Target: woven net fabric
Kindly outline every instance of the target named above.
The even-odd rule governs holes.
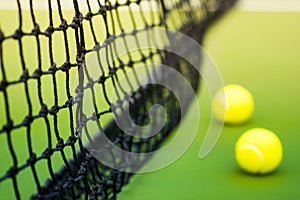
[[[156,74],[162,79],[167,78],[153,67],[144,67],[144,75],[138,73],[137,69],[152,63],[161,63],[172,67],[183,75],[196,91],[199,85],[200,77],[199,72],[185,60],[169,52],[163,51],[161,46],[168,45],[168,41],[162,45],[156,34],[138,35],[144,31],[148,31],[156,27],[172,29],[186,34],[201,44],[204,32],[213,21],[232,6],[234,0],[118,0],[113,1],[103,0],[69,0],[63,1],[45,0],[41,1],[27,0],[15,0],[9,8],[1,10],[0,41],[0,155],[1,162],[0,173],[0,192],[4,199],[116,199],[123,185],[127,184],[132,173],[116,170],[98,161],[86,147],[89,143],[90,137],[95,137],[88,128],[90,122],[96,122],[98,130],[102,130],[114,145],[131,152],[150,152],[158,149],[179,123],[181,118],[180,106],[175,95],[163,86],[152,84],[135,89],[130,93],[123,90],[119,83],[121,77],[131,72],[134,74],[126,79],[128,86],[133,82],[138,83],[143,79]],[[144,138],[128,135],[112,118],[118,108],[123,108],[122,100],[130,97],[129,108],[131,117],[136,124],[143,126],[149,124],[149,108],[155,103],[163,106],[167,115],[163,128],[153,136]],[[92,100],[94,112],[88,115],[82,111],[81,99],[84,91],[89,91]],[[118,104],[113,103],[110,97],[111,88],[119,88]],[[125,50],[134,46],[135,51],[120,56],[120,41]],[[138,49],[142,41],[158,47],[145,50]],[[140,157],[137,167],[141,167],[148,159]],[[119,158],[110,157],[115,163],[127,162]],[[94,56],[93,62],[89,64],[88,59],[90,55]],[[82,133],[88,136],[86,140],[81,137]],[[110,153],[104,154],[109,157]],[[96,73],[93,68],[97,68]]]

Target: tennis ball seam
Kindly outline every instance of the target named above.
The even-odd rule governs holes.
[[[264,165],[265,162],[264,157],[261,151],[256,145],[252,144],[244,143],[246,144],[242,144],[239,148],[239,150],[250,149],[250,150],[255,152],[261,161],[261,163],[260,167],[257,172],[258,173],[262,172]]]

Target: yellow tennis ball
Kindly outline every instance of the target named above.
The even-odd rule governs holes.
[[[218,120],[223,121],[228,124],[240,124],[245,122],[249,120],[253,114],[254,106],[254,101],[252,96],[250,92],[245,88],[239,85],[235,84],[230,84],[219,90],[214,97],[213,102],[213,110],[215,116]]]
[[[283,153],[282,146],[280,139],[278,138],[276,134],[269,130],[261,128],[255,128],[247,131],[240,136],[236,143],[235,148],[235,157],[237,162],[241,169],[247,172],[255,174],[263,174],[271,172],[275,170],[281,162]]]

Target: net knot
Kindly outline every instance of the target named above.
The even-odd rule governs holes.
[[[143,54],[141,60],[143,62],[147,61],[146,60],[146,58]]]
[[[107,45],[115,41],[116,37],[115,35],[112,35],[108,33],[108,36],[106,40]]]
[[[68,61],[67,61],[61,66],[61,70],[65,72],[69,70],[71,67],[71,63]]]
[[[85,53],[78,53],[76,57],[77,64],[80,65],[84,62]]]
[[[64,142],[63,138],[60,138],[56,146],[56,147],[58,150],[62,150],[64,147]]]
[[[7,132],[11,131],[13,128],[13,122],[14,121],[10,120],[5,124],[7,125],[3,126],[3,130]]]
[[[41,116],[45,117],[48,113],[48,109],[46,105],[44,104],[41,109],[39,113]]]
[[[127,35],[122,27],[121,32],[119,36],[122,37],[128,36]]]
[[[17,167],[14,166],[12,167],[8,170],[6,175],[8,175],[6,176],[11,178],[14,177],[18,174],[18,170],[19,171]]]
[[[94,15],[90,12],[88,12],[84,18],[84,19],[89,20],[91,20],[93,16]]]
[[[32,123],[33,119],[33,117],[28,115],[28,117],[27,115],[23,121],[23,124],[24,126],[28,126]]]
[[[98,114],[95,112],[94,112],[91,117],[91,120],[95,121],[98,120]]]
[[[53,105],[49,111],[49,114],[54,115],[58,113],[59,109],[60,108],[56,105],[54,105],[54,107]]]
[[[63,19],[61,24],[59,26],[60,30],[65,30],[63,31],[67,30],[68,26],[67,21],[64,19]]]
[[[125,66],[123,62],[121,61],[123,60],[119,60],[119,68],[123,69]]]
[[[82,26],[82,22],[83,18],[82,14],[81,14],[78,16],[73,17],[73,18],[72,22],[70,26],[75,29],[76,28],[81,27]]]
[[[71,137],[70,135],[66,143],[67,146],[71,146],[72,145],[76,142],[77,138],[75,136],[71,135]]]
[[[37,159],[36,158],[36,154],[34,153],[32,153],[27,161],[28,164],[32,166],[33,165],[36,163]]]
[[[133,67],[133,63],[134,64],[132,60],[130,60],[127,65],[127,66],[132,67]]]
[[[48,147],[42,154],[42,158],[50,158],[53,153],[53,149]]]
[[[40,78],[42,75],[43,74],[41,69],[36,69],[33,74],[32,77],[38,79],[36,78]]]
[[[56,63],[54,63],[50,66],[49,71],[52,73],[56,72],[57,68],[56,67]]]
[[[154,55],[154,54],[152,51],[148,54],[151,59]]]
[[[71,97],[65,102],[65,106],[68,107],[72,107],[73,103],[73,97]]]
[[[100,42],[97,42],[94,47],[93,50],[95,51],[99,51],[101,47],[99,43]]]
[[[136,35],[138,31],[138,30],[134,29],[131,33],[133,36],[137,36]]]
[[[104,83],[104,82],[106,79],[107,78],[103,75],[102,75],[99,80],[98,83],[102,83],[100,84]]]
[[[2,80],[0,83],[0,91],[3,91],[8,85],[8,84],[6,80]]]
[[[109,44],[108,39],[109,41],[109,34],[107,31],[107,38],[102,44],[102,48],[104,48],[108,46]]]
[[[41,33],[40,28],[38,24],[36,24],[33,29],[32,32],[32,34],[37,35],[39,35]]]
[[[45,34],[45,35],[49,37],[50,36],[54,33],[54,27],[53,26],[50,26],[46,29]]]
[[[92,88],[94,86],[94,82],[92,78],[89,77],[88,80],[87,86],[88,88]]]
[[[29,73],[27,69],[24,69],[22,75],[21,76],[21,80],[22,82],[26,82],[29,77]]]
[[[105,6],[101,6],[98,12],[102,15],[105,16],[106,16],[106,12],[107,10]]]
[[[113,68],[110,68],[109,73],[111,75],[115,74],[117,69],[115,67],[111,67]]]
[[[18,40],[22,39],[21,38],[24,34],[21,29],[17,29],[13,35],[11,36],[15,39]]]

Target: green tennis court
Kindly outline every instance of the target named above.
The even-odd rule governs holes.
[[[84,149],[75,134],[70,114],[71,107],[67,100],[71,99],[70,91],[74,93],[80,60],[78,55],[97,51],[102,48],[112,50],[106,56],[117,57],[119,47],[108,47],[97,42],[103,42],[108,33],[122,37],[121,31],[130,31],[130,37],[146,27],[167,25],[173,29],[180,29],[182,24],[193,24],[193,19],[188,18],[193,15],[197,23],[209,16],[214,16],[216,9],[224,10],[226,0],[199,1],[199,5],[192,0],[172,1],[152,0],[154,7],[146,7],[146,11],[141,10],[144,1],[121,1],[92,0],[79,3],[80,9],[76,7],[77,1],[54,1],[50,0],[43,5],[34,1],[20,0],[24,5],[22,24],[25,35],[17,31],[19,20],[16,9],[12,11],[9,2],[0,13],[0,37],[3,50],[4,64],[0,63],[0,82],[0,131],[0,199],[18,199],[16,189],[21,194],[19,199],[25,199],[37,192],[46,199],[56,198],[63,199],[88,198],[113,199],[128,200],[164,199],[169,200],[186,199],[190,200],[207,199],[300,199],[299,185],[300,169],[299,155],[300,127],[300,92],[299,88],[300,72],[300,23],[300,0],[263,0],[265,1],[246,0],[231,10],[210,26],[204,37],[204,47],[218,68],[225,84],[236,83],[248,88],[253,95],[255,102],[255,111],[250,121],[240,126],[225,126],[217,143],[209,155],[199,160],[198,155],[211,119],[211,105],[208,88],[202,79],[198,93],[198,102],[193,101],[182,123],[187,133],[196,131],[188,127],[197,127],[192,122],[195,116],[195,104],[199,104],[201,109],[199,126],[196,137],[192,144],[180,158],[165,168],[152,172],[136,174],[129,179],[129,183],[124,186],[128,179],[128,174],[109,169],[98,162]],[[280,137],[283,145],[283,161],[275,172],[264,176],[249,175],[241,171],[237,165],[234,156],[234,144],[243,132],[253,127],[260,127],[272,130]],[[102,85],[118,73],[111,69],[110,74],[102,72],[105,79],[102,83],[97,73],[91,75],[100,86],[96,90],[98,114],[104,125],[108,127],[115,143],[123,140],[115,136],[125,133],[108,126],[113,112],[107,103]],[[140,56],[148,62],[153,62],[160,59],[160,55],[145,50],[124,56],[126,69],[139,67]],[[149,146],[148,152],[167,136],[159,133],[156,139],[144,142]],[[198,12],[194,10],[190,16],[187,8],[194,4],[204,10]],[[169,6],[170,11],[156,12],[162,2]],[[134,140],[132,149],[139,148],[144,140]],[[34,23],[32,18],[36,18],[42,32],[32,28]],[[85,9],[84,20],[74,12]],[[43,113],[43,105],[47,105],[49,110],[47,114]],[[147,124],[150,119],[144,117],[141,124]],[[120,63],[116,62],[114,69],[123,67]],[[106,64],[110,62],[108,58],[101,59]],[[49,7],[48,2],[52,2],[53,12]],[[177,150],[169,149],[170,155]],[[133,47],[137,40],[131,39]],[[45,185],[45,181],[50,178],[50,183]],[[9,35],[1,35],[4,27],[4,32]],[[175,109],[176,103],[170,102]],[[20,55],[23,51],[24,61]],[[61,14],[60,7],[65,9]],[[144,115],[149,111],[142,110]],[[80,35],[85,37],[84,43]],[[15,151],[15,159],[11,151]],[[151,161],[156,160],[155,154]],[[76,155],[78,160],[73,162]],[[167,12],[172,14],[164,16]],[[55,62],[57,66],[51,65]]]
[[[300,39],[300,26],[297,22],[300,18],[300,12],[246,12],[238,9],[234,9],[211,28],[205,38],[205,47],[219,68],[224,80],[225,84],[238,83],[248,88],[253,94],[256,105],[254,115],[250,122],[242,126],[225,126],[219,141],[211,153],[203,160],[198,160],[198,154],[209,119],[209,110],[210,104],[204,83],[199,94],[201,113],[200,129],[196,139],[187,152],[178,160],[170,166],[156,172],[136,175],[131,179],[130,184],[125,187],[120,196],[120,200],[175,199],[280,199],[300,199],[300,192],[298,187],[300,174],[300,167],[299,156],[300,148],[299,144],[300,138],[300,108],[299,104],[300,100],[299,82],[300,78],[300,61],[299,57]],[[282,141],[284,150],[283,161],[275,173],[259,177],[246,174],[240,171],[234,159],[234,145],[240,134],[253,127],[264,127],[272,130],[278,134]],[[193,111],[189,110],[189,117],[193,117]],[[189,123],[187,119],[184,123]]]

